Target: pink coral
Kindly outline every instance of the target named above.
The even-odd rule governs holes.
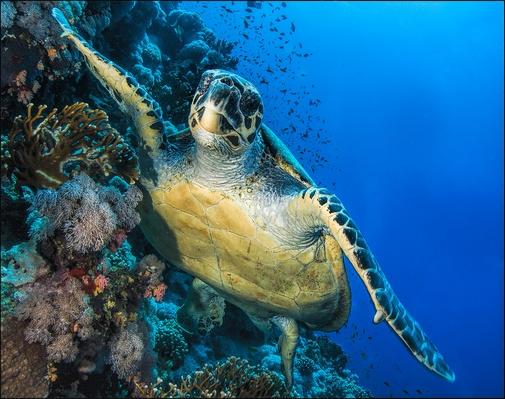
[[[104,291],[108,284],[109,280],[108,278],[101,274],[99,274],[95,277],[94,282],[95,287],[94,292],[95,296]]]
[[[160,302],[163,298],[164,297],[167,286],[163,283],[161,283],[153,288],[153,296],[157,302]]]

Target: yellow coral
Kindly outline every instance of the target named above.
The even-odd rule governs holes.
[[[7,151],[10,155],[8,159],[3,159],[2,171],[16,175],[19,184],[25,184],[35,187],[55,188],[75,174],[83,171],[89,175],[99,177],[114,174],[123,177],[132,182],[138,178],[138,169],[137,158],[134,152],[123,140],[120,134],[110,126],[107,115],[104,111],[90,108],[87,103],[76,103],[65,107],[60,111],[53,109],[47,116],[43,115],[46,105],[39,106],[33,113],[33,104],[29,104],[26,117],[19,116],[15,119],[6,144]]]
[[[105,310],[109,310],[113,308],[114,308],[115,304],[115,301],[109,298],[106,302],[105,301],[104,308]]]

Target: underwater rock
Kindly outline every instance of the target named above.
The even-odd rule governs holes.
[[[25,340],[23,331],[26,326],[26,322],[19,321],[14,318],[9,318],[2,321],[1,328],[1,365],[0,396],[4,398],[20,398],[25,397],[42,398],[47,396],[49,392],[49,382],[47,377],[48,365],[47,355],[44,347],[37,343],[29,343]]]
[[[6,251],[1,251],[1,275],[2,283],[10,284],[16,287],[31,283],[49,273],[51,268],[47,263],[36,251],[36,247],[34,242],[30,241],[14,246]]]
[[[46,106],[39,106],[32,114],[33,104],[29,104],[26,117],[18,116],[15,120],[6,140],[2,147],[2,175],[15,174],[18,184],[25,184],[37,188],[53,188],[57,187],[78,172],[86,172],[92,177],[103,178],[113,174],[126,178],[131,182],[138,178],[138,166],[136,154],[124,141],[117,131],[110,126],[106,112],[96,109],[92,109],[85,103],[76,103],[65,107],[59,112],[54,108],[47,116],[43,116]]]

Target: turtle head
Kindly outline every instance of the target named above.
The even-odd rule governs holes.
[[[225,146],[235,152],[241,152],[248,148],[255,138],[263,117],[263,106],[260,94],[253,84],[233,73],[223,70],[216,69],[204,72],[202,76],[192,102],[189,118],[189,126],[194,137],[197,142],[211,148],[221,148]]]

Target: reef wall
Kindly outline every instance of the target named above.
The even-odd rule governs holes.
[[[197,320],[198,332],[189,332],[177,321],[177,309],[183,306],[193,278],[171,268],[147,242],[137,227],[141,219],[136,209],[143,196],[134,184],[138,176],[136,141],[130,122],[88,72],[80,55],[60,37],[60,30],[49,13],[55,5],[95,48],[133,74],[161,105],[168,127],[179,129],[185,125],[191,99],[203,71],[210,68],[234,69],[238,61],[232,54],[233,44],[216,37],[197,14],[181,10],[176,2],[107,1],[1,1],[1,194],[2,230],[1,241],[2,339],[2,397],[88,397],[151,396],[198,397],[238,396],[367,397],[371,393],[358,385],[356,377],[346,369],[346,357],[339,345],[303,329],[295,365],[295,386],[288,392],[280,370],[280,360],[275,343],[280,331],[264,336],[239,309],[215,297]]]

